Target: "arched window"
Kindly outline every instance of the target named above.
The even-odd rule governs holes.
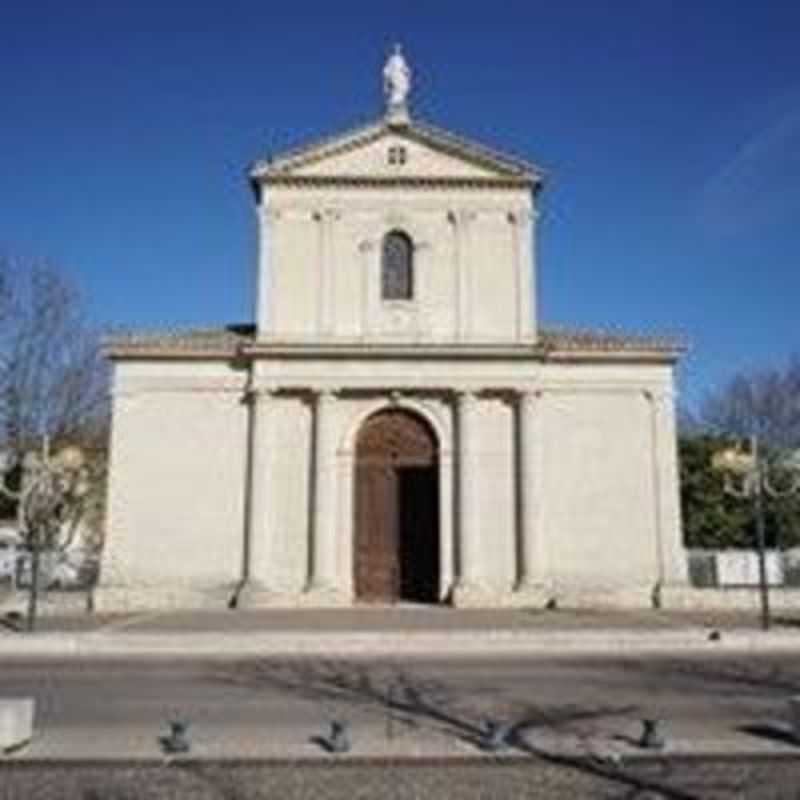
[[[382,251],[382,300],[411,300],[413,295],[413,243],[409,236],[403,232],[395,230],[386,234],[383,240]]]

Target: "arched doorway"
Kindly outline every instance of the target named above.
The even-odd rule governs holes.
[[[425,420],[405,410],[391,409],[372,414],[362,425],[357,438],[355,470],[355,512],[354,583],[356,598],[364,602],[389,603],[401,600],[416,602],[438,602],[440,577],[438,451],[435,435]]]

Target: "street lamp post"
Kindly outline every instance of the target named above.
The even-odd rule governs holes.
[[[723,450],[714,455],[711,466],[722,473],[724,477],[724,491],[736,497],[753,500],[756,531],[756,543],[758,555],[760,603],[761,607],[761,626],[764,631],[769,630],[771,622],[768,578],[766,564],[766,541],[764,507],[764,494],[775,498],[789,496],[800,488],[800,468],[796,453],[789,459],[784,459],[780,464],[789,474],[794,473],[787,487],[778,489],[770,479],[770,465],[762,456],[757,435],[751,435],[749,452],[743,450],[738,446]]]
[[[0,450],[0,493],[16,503],[19,535],[30,551],[30,584],[27,615],[27,630],[32,632],[35,627],[42,549],[65,549],[74,538],[81,515],[84,500],[90,489],[88,471],[84,454],[79,448],[72,446],[64,447],[54,456],[50,455],[49,440],[45,435],[40,452],[30,451],[20,458],[10,450]],[[11,488],[9,478],[18,466],[20,470],[19,488]]]

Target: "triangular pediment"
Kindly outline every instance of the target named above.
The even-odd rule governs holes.
[[[418,122],[410,122],[399,125],[381,121],[297,149],[256,164],[251,171],[251,178],[257,182],[287,179],[310,180],[357,180],[404,181],[408,180],[459,181],[509,181],[535,184],[541,180],[542,172],[530,163],[505,155],[432,126]]]

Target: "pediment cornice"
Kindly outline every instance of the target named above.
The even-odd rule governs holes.
[[[511,156],[427,123],[415,120],[397,124],[385,118],[335,135],[317,140],[253,164],[249,173],[251,181],[255,184],[277,183],[299,185],[324,185],[339,184],[365,186],[375,185],[452,186],[460,184],[466,186],[538,186],[545,176],[542,170],[530,162]],[[325,160],[356,151],[388,136],[399,137],[480,169],[484,174],[469,177],[414,175],[403,174],[374,176],[340,174],[319,170],[315,175],[297,174],[310,167],[321,165]]]

